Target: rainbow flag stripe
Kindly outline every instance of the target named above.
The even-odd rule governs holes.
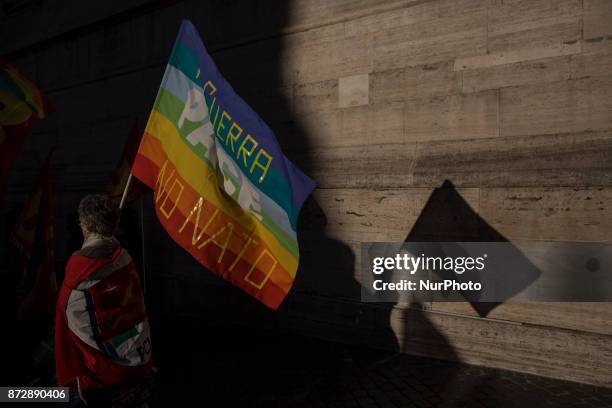
[[[26,136],[31,126],[47,116],[52,110],[52,106],[42,93],[31,81],[9,64],[0,61],[0,185],[25,141]]]
[[[256,113],[239,97],[219,72],[192,23],[184,19],[177,38],[132,168],[133,175],[154,190],[155,207],[159,220],[174,240],[188,251],[204,266],[253,296],[272,309],[277,309],[294,282],[299,259],[297,236],[297,219],[304,200],[314,189],[315,183],[292,164],[284,155],[272,131]]]

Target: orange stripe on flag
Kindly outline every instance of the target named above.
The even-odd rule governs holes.
[[[169,161],[158,140],[145,133],[133,171],[134,175],[155,189],[155,204],[158,217],[175,241],[189,251],[198,261],[211,270],[216,271],[227,280],[258,298],[271,307],[276,308],[292,285],[293,279],[277,258],[276,254],[258,234],[254,233],[255,229],[249,229],[198,193],[181,177],[173,163]]]

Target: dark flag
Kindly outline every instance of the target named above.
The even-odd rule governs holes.
[[[24,266],[20,289],[24,295],[19,305],[16,316],[17,320],[53,318],[58,291],[54,264],[55,260],[54,253],[52,190],[50,174],[50,161],[53,151],[50,151],[45,162],[35,187],[18,219],[11,237],[12,241],[22,256]]]
[[[125,143],[123,152],[112,174],[107,190],[110,196],[118,201],[120,200],[126,187],[131,170],[132,164],[136,155],[140,143],[141,135],[139,131],[137,118],[134,118],[131,130],[126,143]],[[131,201],[140,196],[144,189],[144,185],[137,180],[132,180],[129,192],[128,201]]]

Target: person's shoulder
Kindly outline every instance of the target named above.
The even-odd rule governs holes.
[[[89,274],[94,270],[97,269],[98,259],[80,255],[78,250],[67,261],[65,269],[65,276],[63,284],[68,287],[74,288]]]
[[[112,258],[115,253],[117,252],[120,247],[119,243],[115,241],[108,242],[102,242],[96,245],[86,246],[76,251],[72,255],[72,257],[82,257],[94,259],[105,259]]]
[[[117,257],[125,251],[117,242],[115,245],[106,245],[86,246],[75,252],[71,255],[66,264],[65,271],[65,284],[70,287],[76,287],[79,283],[104,266],[115,261]],[[128,254],[123,254],[124,257]]]

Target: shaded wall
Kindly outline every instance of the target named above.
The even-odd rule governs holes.
[[[130,1],[113,6],[109,3],[5,1],[0,19],[0,55],[27,73],[50,97],[57,111],[34,130],[11,173],[2,214],[24,200],[50,145],[58,145],[54,165],[58,268],[67,249],[66,221],[84,193],[103,189],[125,141],[134,115],[146,120],[181,18],[192,18],[224,74],[240,94],[273,127],[288,155],[320,185],[300,219],[302,261],[295,288],[278,313],[270,312],[200,268],[168,238],[154,221],[149,196],[144,205],[147,292],[154,316],[181,316],[220,320],[338,340],[612,386],[612,309],[608,303],[504,303],[484,312],[467,303],[433,303],[417,305],[360,305],[359,300],[360,241],[400,241],[408,238],[434,194],[448,179],[466,208],[445,209],[426,216],[439,235],[456,233],[455,223],[468,223],[473,227],[467,236],[479,237],[481,223],[505,239],[612,242],[612,24],[612,2],[605,0],[515,0],[218,1]]]

